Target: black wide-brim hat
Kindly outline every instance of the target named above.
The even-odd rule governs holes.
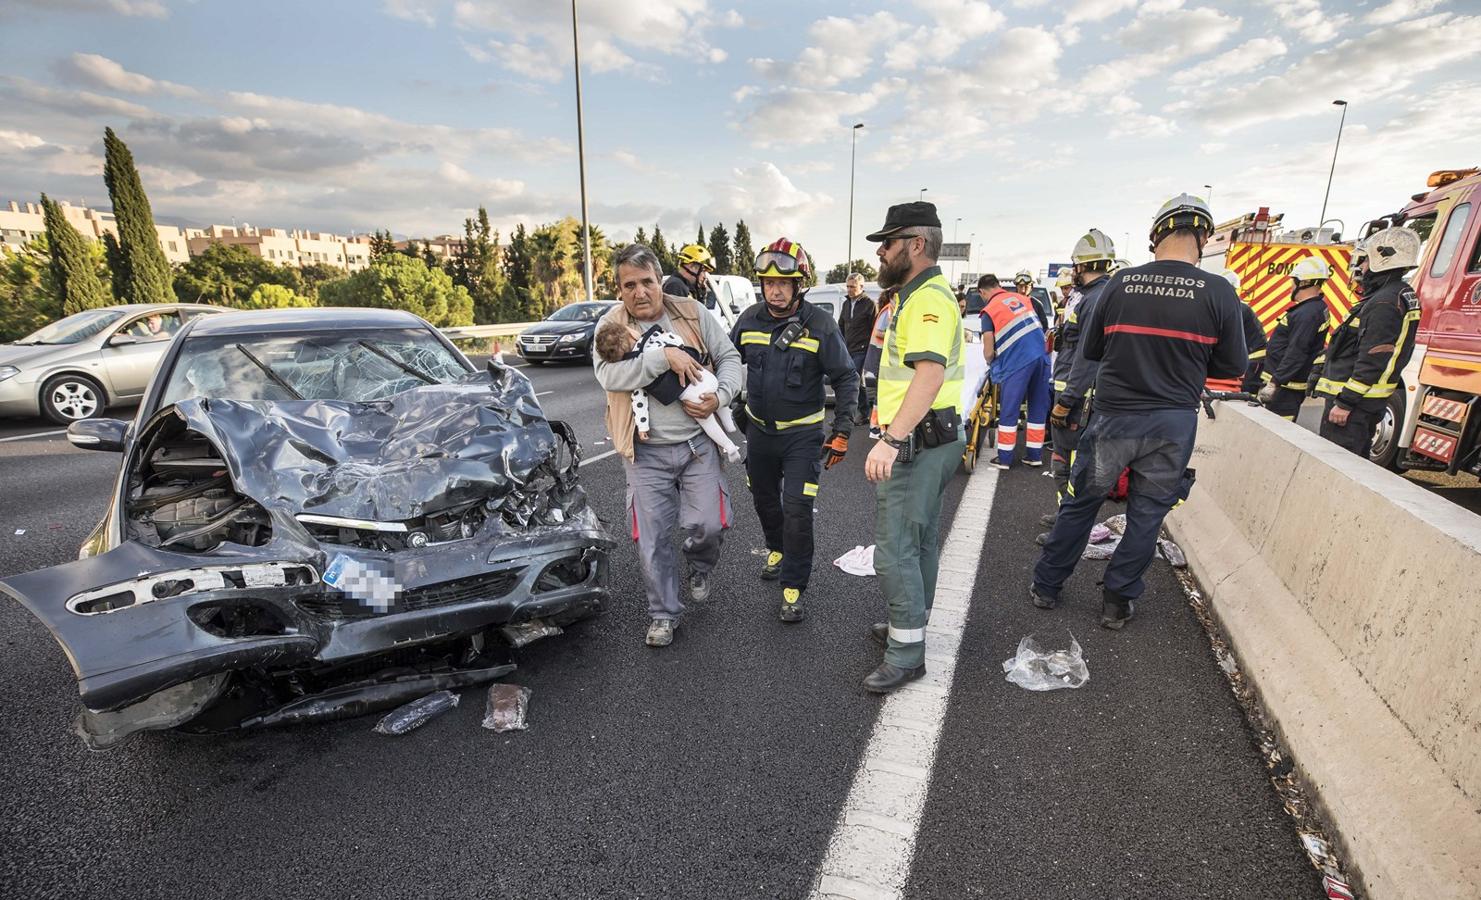
[[[926,201],[917,201],[891,206],[888,210],[884,226],[879,230],[866,236],[866,240],[873,242],[881,242],[903,229],[914,227],[942,227],[934,204]]]

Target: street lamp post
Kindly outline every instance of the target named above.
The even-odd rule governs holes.
[[[958,239],[959,227],[962,217],[956,217],[955,219],[953,233],[953,243],[956,243]],[[952,281],[955,282],[956,275],[955,268],[955,261],[953,258],[951,267]]]
[[[586,182],[586,171],[584,159],[584,132],[579,54],[579,34],[577,14],[577,0],[572,0],[571,4],[572,14],[573,48],[578,134],[578,154],[582,217],[582,239],[584,263],[583,274],[586,301],[591,302],[594,298],[593,290],[591,240]]]
[[[1345,117],[1347,101],[1339,99],[1333,101],[1332,105],[1341,106],[1342,110],[1331,166],[1329,170],[1329,176],[1322,206],[1319,222],[1324,222],[1326,218],[1325,214],[1330,193],[1330,189],[1333,176],[1343,128],[1345,124]]]
[[[1212,206],[1213,186],[1205,183],[1204,187],[1206,192],[1205,198],[1205,202]]]
[[[923,200],[923,195],[928,189],[924,187],[919,188],[918,201]]]
[[[851,156],[849,202],[849,227],[847,243],[847,260],[846,269],[850,277],[854,272],[852,250],[854,199],[856,147],[857,131],[865,126],[863,122],[855,124],[851,130]]]

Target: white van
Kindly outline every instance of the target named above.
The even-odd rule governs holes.
[[[742,276],[709,274],[707,279],[713,288],[714,306],[707,306],[710,313],[718,319],[728,333],[732,331],[741,314],[755,302],[755,295],[751,282]]]

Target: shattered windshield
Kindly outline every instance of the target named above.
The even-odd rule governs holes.
[[[423,384],[451,382],[469,373],[460,360],[429,332],[420,329],[360,329],[329,333],[245,335],[223,335],[188,339],[172,369],[160,403],[161,407],[189,398],[278,401],[300,399],[366,402],[385,399]]]

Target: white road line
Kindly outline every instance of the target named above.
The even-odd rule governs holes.
[[[538,392],[534,395],[536,398],[544,396],[551,394],[556,392],[553,390],[547,390],[549,391]]]
[[[28,434],[0,438],[0,442],[9,442],[56,436],[66,434],[66,429]]]
[[[904,897],[946,708],[994,497],[998,470],[983,465],[972,475],[962,497],[949,535],[943,541],[939,580],[927,634],[927,675],[886,698],[809,897],[813,900],[894,900]]]
[[[596,462],[615,455],[617,451],[613,449],[594,456],[583,459],[580,466],[584,466]]]

